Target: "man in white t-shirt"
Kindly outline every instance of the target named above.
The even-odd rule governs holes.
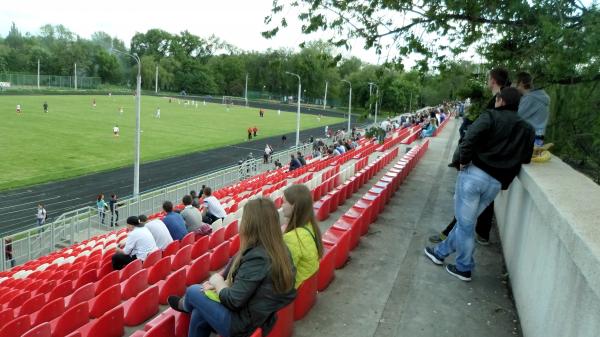
[[[166,226],[163,221],[158,218],[148,221],[146,215],[140,215],[139,218],[140,222],[144,224],[144,225],[151,233],[159,249],[164,250],[169,243],[174,242]]]
[[[115,125],[113,128],[113,133],[115,137],[119,137],[120,131],[119,127],[117,126],[119,125]]]
[[[140,221],[137,216],[130,216],[127,220],[127,225],[128,233],[124,247],[118,247],[115,253],[112,257],[112,265],[114,270],[119,270],[123,268],[128,264],[137,259],[141,260],[143,262],[150,253],[158,249],[155,241],[150,231]]]
[[[212,191],[210,187],[205,187],[203,191],[204,201],[203,200],[204,205],[203,216],[203,222],[211,224],[219,219],[223,219],[228,215],[219,201],[216,197],[212,196]]]

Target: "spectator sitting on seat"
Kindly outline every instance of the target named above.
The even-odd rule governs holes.
[[[422,130],[421,135],[422,138],[428,137],[432,137],[437,129],[436,123],[437,119],[435,118],[431,118],[425,129]]]
[[[306,165],[306,161],[304,157],[301,152],[297,152],[297,158],[301,165],[301,166],[305,166]]]
[[[345,146],[344,146],[342,141],[340,140],[336,146],[336,148],[340,153],[341,154],[345,153],[346,151],[346,150]]]
[[[163,210],[168,214],[162,219],[167,228],[173,240],[181,240],[188,232],[186,228],[185,222],[181,214],[177,213],[173,211],[173,204],[169,201],[165,201],[163,204]]]
[[[278,160],[280,159],[276,159],[274,163],[275,169],[283,168],[282,167],[282,165],[280,161]]]
[[[209,187],[205,187],[203,191],[204,200],[203,221],[208,224],[212,224],[219,219],[224,219],[227,215],[227,214],[219,200],[216,197],[212,196],[212,189]],[[213,230],[217,230],[214,227]]]
[[[186,195],[182,198],[182,202],[185,207],[180,213],[184,220],[186,228],[188,232],[193,232],[200,228],[203,222],[202,215],[200,211],[196,208],[192,206],[192,198],[190,195]]]
[[[137,259],[141,260],[143,262],[150,253],[158,249],[155,241],[151,233],[140,221],[137,216],[131,216],[127,218],[127,224],[128,234],[124,244],[117,248],[116,252],[112,257],[112,265],[114,270],[120,270],[128,264]]]
[[[332,145],[329,149],[328,153],[331,155],[336,156],[341,155],[341,153],[337,147],[335,147]]]
[[[260,327],[265,335],[269,334],[277,319],[276,312],[293,301],[296,295],[294,287],[294,267],[288,250],[282,238],[278,213],[272,200],[262,198],[251,200],[245,205],[239,230],[240,242],[240,252],[225,270],[223,274],[215,273],[202,285],[194,285],[187,288],[184,297],[171,296],[167,299],[170,307],[177,311],[191,313],[191,319],[188,333],[188,337],[209,336],[213,330],[221,336],[248,336]]]
[[[321,234],[315,216],[313,209],[312,195],[309,189],[303,183],[291,186],[284,191],[282,208],[284,216],[288,221],[283,237],[285,242],[291,253],[293,262],[296,269],[295,285],[296,289],[307,279],[315,274],[319,268],[319,261],[323,254],[323,245],[321,239]]]
[[[173,240],[166,226],[163,221],[158,218],[149,221],[145,215],[139,215],[138,217],[141,223],[143,223],[145,228],[147,228],[151,233],[155,241],[158,248],[164,250]]]
[[[199,199],[196,191],[195,190],[191,190],[193,191],[190,191],[190,195],[192,199],[192,203],[191,205],[196,208],[199,208]]]
[[[291,160],[289,166],[289,171],[292,171],[301,167],[302,166],[299,160],[292,154],[291,155]]]

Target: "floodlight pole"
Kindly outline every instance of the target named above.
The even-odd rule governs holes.
[[[375,107],[374,122],[376,125],[377,121],[377,113],[378,105],[379,93],[379,89],[378,85],[373,82],[369,82],[370,94],[370,96],[371,98],[372,86],[374,86],[377,88],[376,93],[376,100]]]
[[[248,81],[249,75],[250,74],[246,73],[245,82],[245,102],[246,108],[248,105]]]
[[[39,91],[40,87],[40,59],[38,59],[37,66],[37,88]]]
[[[348,126],[347,131],[350,132],[351,128],[351,113],[352,95],[352,85],[350,81],[346,80],[340,80],[343,82],[347,83],[349,86],[349,94],[348,113]]]
[[[409,109],[409,113],[412,113],[412,90],[410,93]]]
[[[301,100],[301,79],[300,75],[286,71],[285,73],[289,75],[294,76],[298,78],[298,85],[297,110],[296,141],[296,148],[298,148],[300,143],[300,120]]]
[[[156,67],[155,78],[155,93],[158,93],[158,76],[159,66],[157,63]]]
[[[133,198],[136,199],[139,197],[139,180],[140,158],[140,126],[141,104],[141,61],[136,53],[131,54],[115,49],[112,50],[116,52],[128,56],[132,57],[137,63],[138,67],[137,79],[136,96],[136,122],[135,143],[134,166],[134,175]],[[139,201],[138,203],[138,214],[139,212]]]
[[[74,67],[74,89],[77,90],[77,65],[75,62]]]
[[[325,84],[325,89],[323,105],[323,110],[327,109],[326,108],[327,97],[328,85],[328,81],[326,81]]]

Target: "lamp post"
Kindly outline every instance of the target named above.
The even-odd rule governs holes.
[[[248,81],[249,75],[250,74],[246,73],[245,82],[245,106],[248,107]]]
[[[297,77],[298,81],[298,89],[297,106],[297,110],[296,141],[296,148],[300,147],[299,146],[300,140],[300,119],[301,99],[301,79],[300,75],[286,71],[285,73],[289,75]]]
[[[327,109],[326,108],[327,98],[328,85],[328,81],[326,81],[325,84],[325,90],[323,104],[323,110]]]
[[[139,196],[139,177],[140,155],[140,125],[141,103],[141,61],[136,53],[132,54],[127,53],[116,49],[112,49],[114,52],[131,57],[137,62],[138,68],[137,78],[136,99],[136,129],[135,136],[134,173],[133,199],[137,199]],[[139,202],[138,205],[139,208]]]
[[[349,94],[348,113],[348,127],[347,131],[350,132],[351,126],[351,111],[352,93],[352,85],[350,81],[346,80],[340,80],[343,82],[347,83],[349,86]]]
[[[369,82],[370,90],[371,93],[371,87],[374,86],[375,86],[377,90],[376,91],[376,98],[375,107],[374,122],[376,125],[377,121],[377,116],[379,93],[379,89],[378,85],[373,82]]]

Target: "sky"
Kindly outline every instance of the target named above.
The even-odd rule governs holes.
[[[260,33],[268,28],[263,22],[264,17],[270,13],[273,0],[210,0],[190,1],[180,0],[153,2],[105,0],[96,2],[60,0],[45,1],[20,0],[18,1],[3,1],[0,12],[0,36],[6,36],[13,21],[21,32],[38,33],[39,27],[45,24],[61,24],[80,36],[88,39],[95,31],[103,31],[124,41],[128,46],[132,36],[137,32],[145,32],[151,28],[158,28],[177,34],[185,29],[196,35],[207,38],[212,34],[246,51],[264,51],[269,48],[275,49],[283,47],[299,50],[298,45],[307,38],[300,32],[300,23],[295,12],[288,16],[289,26],[272,39],[264,39]],[[341,51],[344,56],[354,56],[373,64],[379,64],[385,61],[386,52],[382,59],[372,50],[363,50],[361,41],[353,41],[351,51]],[[318,39],[319,35],[312,35],[308,39]]]

